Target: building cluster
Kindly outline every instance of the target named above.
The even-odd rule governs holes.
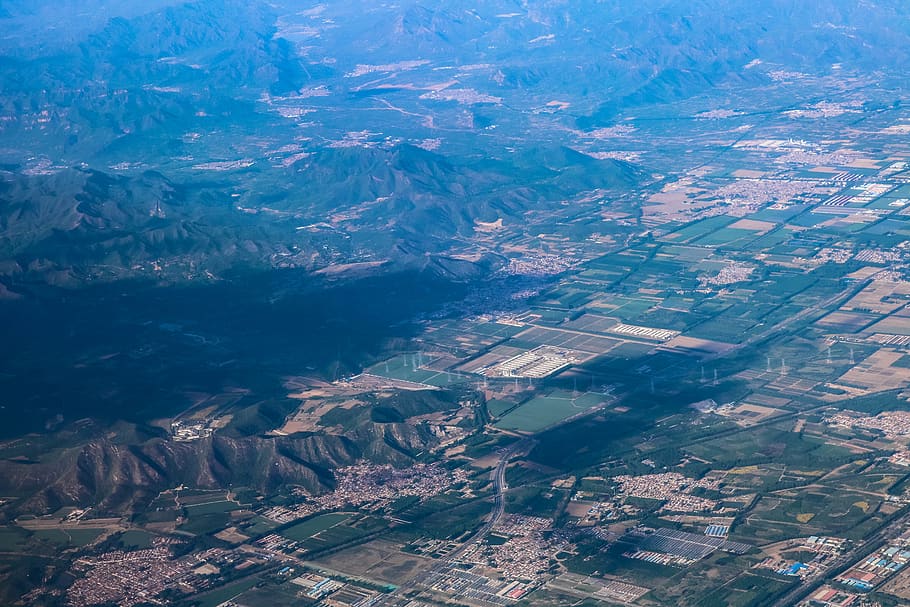
[[[324,509],[338,508],[349,504],[360,507],[367,506],[372,510],[383,508],[401,497],[412,497],[429,498],[448,491],[452,486],[468,482],[468,472],[463,468],[448,470],[436,463],[427,464],[419,463],[409,467],[399,469],[387,464],[381,465],[366,463],[361,463],[338,469],[336,473],[336,489],[331,493],[314,499]]]
[[[910,532],[906,532],[901,536],[855,562],[847,569],[834,578],[834,584],[825,585],[812,593],[799,607],[855,607],[873,605],[867,599],[866,593],[878,587],[904,569],[910,559]],[[803,540],[803,547],[831,560],[846,552],[848,541],[840,538],[813,536]]]
[[[902,253],[896,250],[892,249],[885,250],[881,249],[863,249],[856,254],[854,258],[857,261],[878,264],[885,264],[902,260]]]
[[[842,411],[826,416],[824,421],[830,425],[851,428],[858,428],[879,431],[888,436],[903,436],[910,435],[910,411],[886,411],[874,416],[865,416],[861,413],[850,411]]]
[[[420,537],[407,544],[406,550],[417,554],[428,555],[434,558],[442,558],[447,556],[453,551],[459,548],[460,544],[451,540],[445,539],[436,539],[424,537]]]
[[[312,573],[306,573],[291,580],[291,583],[303,587],[306,597],[314,600],[318,600],[341,588],[344,584],[333,579]]]
[[[609,332],[622,335],[626,335],[660,341],[668,341],[678,336],[681,332],[673,330],[640,326],[631,325],[620,323],[608,329]]]
[[[594,593],[594,597],[601,597],[609,600],[618,600],[624,603],[630,603],[640,598],[649,592],[648,588],[624,582],[613,580],[605,580],[599,582],[603,585]]]
[[[804,539],[802,543],[802,548],[819,554],[838,555],[844,552],[847,546],[847,540],[843,538],[818,536],[811,536]]]
[[[494,532],[511,536],[528,536],[539,533],[550,528],[552,524],[552,520],[547,518],[514,514],[508,514],[495,525]]]
[[[871,341],[885,345],[904,347],[910,346],[910,335],[901,335],[877,333],[870,337]]]
[[[545,254],[536,254],[510,259],[508,265],[502,271],[506,274],[510,275],[533,276],[545,276],[558,275],[563,273],[575,264],[574,260],[561,255]]]
[[[711,511],[717,508],[719,504],[718,501],[696,496],[685,494],[673,494],[667,500],[660,510],[671,512],[696,512]]]
[[[351,584],[345,584],[321,602],[328,607],[371,607],[381,602],[383,595],[365,588]]]
[[[910,544],[905,537],[898,541],[887,545],[860,560],[834,579],[840,583],[864,592],[871,590],[904,568],[910,560]]]
[[[894,453],[888,457],[888,461],[893,464],[905,467],[910,467],[910,451],[902,450]]]
[[[545,377],[578,361],[577,357],[575,352],[551,346],[541,346],[508,359],[493,366],[478,370],[479,374],[489,377],[507,377],[540,378]]]
[[[860,595],[826,585],[811,594],[807,600],[799,604],[799,607],[855,607],[861,604],[861,599]]]
[[[483,93],[471,88],[448,88],[440,90],[432,90],[422,94],[420,99],[429,99],[441,101],[453,101],[467,105],[482,103],[499,104],[502,102],[502,98]]]
[[[700,286],[715,285],[726,285],[749,280],[749,278],[755,270],[755,266],[739,262],[731,262],[720,269],[716,275],[708,276],[703,276],[699,278]]]
[[[817,188],[817,184],[803,181],[794,181],[782,179],[738,179],[717,189],[714,193],[728,204],[749,209],[756,209],[760,206],[772,202],[790,202],[812,193]]]
[[[638,476],[621,475],[613,478],[618,485],[618,493],[624,497],[630,497],[660,500],[664,501],[663,510],[677,512],[697,512],[715,509],[719,505],[717,501],[690,494],[696,489],[717,489],[719,479],[692,479],[675,472],[653,474]]]
[[[290,580],[292,584],[300,586],[305,597],[314,601],[320,601],[329,607],[370,607],[379,602],[382,597],[380,593],[346,583],[314,573],[305,573]]]
[[[851,249],[833,248],[823,248],[817,252],[815,256],[810,261],[815,264],[838,263],[842,264],[848,262],[853,256]]]
[[[755,567],[773,570],[776,574],[791,577],[807,578],[811,575],[815,574],[818,570],[814,563],[795,562],[779,558],[770,557],[765,559]]]
[[[779,557],[770,557],[761,562],[757,567],[771,570],[780,575],[803,578],[814,576],[827,570],[846,549],[847,540],[842,538],[817,536],[799,539],[797,545],[801,551],[814,553],[815,555],[812,559],[804,562],[787,560]]]
[[[696,562],[696,559],[660,552],[647,550],[635,549],[624,553],[623,556],[636,560],[641,560],[650,563],[668,566],[672,566],[683,567]]]
[[[173,558],[170,545],[173,540],[156,537],[151,548],[131,551],[112,551],[96,556],[87,556],[79,559],[73,564],[77,580],[66,591],[69,604],[79,607],[100,604],[115,604],[129,607],[139,604],[167,604],[160,597],[167,589],[189,594],[201,591],[215,584],[218,573],[225,569],[241,566],[249,560],[247,555],[215,548],[209,549],[179,558]]]
[[[321,511],[354,508],[372,511],[380,510],[402,497],[417,497],[424,499],[438,495],[468,481],[468,471],[462,468],[449,470],[435,463],[427,464],[419,463],[409,467],[399,469],[389,465],[361,463],[355,465],[337,469],[335,473],[337,483],[334,491],[320,496],[311,496],[301,489],[295,491],[295,495],[305,498],[303,502],[292,505],[266,508],[260,513],[265,517],[280,523],[286,523]]]
[[[836,102],[821,101],[805,108],[794,109],[784,111],[783,114],[792,118],[827,118],[836,117],[846,113],[861,113],[862,109],[848,104]]]
[[[854,189],[861,192],[853,197],[852,202],[857,204],[864,205],[869,203],[883,195],[892,189],[892,185],[884,183],[862,183],[854,186]]]
[[[500,540],[473,544],[463,553],[462,560],[480,565],[494,568],[501,572],[506,578],[534,582],[550,567],[550,562],[554,555],[564,549],[569,543],[568,538],[563,533],[552,533],[545,537],[543,532],[552,526],[552,520],[538,517],[509,514],[495,526],[494,531]],[[502,543],[503,536],[509,536],[506,541]]]
[[[833,152],[806,150],[793,150],[778,158],[777,162],[784,164],[797,165],[815,165],[813,166],[838,165],[842,166],[851,162],[855,159],[856,153],[851,151],[837,151]]]
[[[276,506],[265,508],[258,513],[266,518],[281,524],[289,523],[295,520],[309,516],[318,512],[319,508],[316,504],[307,502],[285,506]]]
[[[423,584],[435,591],[461,600],[469,604],[481,607],[501,607],[513,604],[528,594],[535,586],[528,583],[516,580],[495,580],[480,574],[464,570],[453,564],[432,573]]]
[[[623,505],[612,502],[600,501],[595,501],[589,508],[578,524],[582,526],[593,525],[605,520],[616,518],[621,513],[627,515],[633,515],[638,512],[638,509],[631,505]],[[593,495],[587,492],[583,492],[579,491],[572,495],[571,501],[581,501]]]
[[[190,442],[209,437],[213,434],[214,429],[207,420],[180,420],[171,423],[171,435],[173,440],[181,442]]]
[[[287,553],[292,553],[297,549],[299,542],[290,539],[278,534],[273,533],[256,540],[255,545],[266,550],[268,554],[280,552]]]

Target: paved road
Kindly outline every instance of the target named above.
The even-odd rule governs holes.
[[[489,520],[457,549],[436,561],[430,568],[397,587],[394,591],[387,594],[382,599],[381,604],[390,604],[395,598],[420,585],[433,574],[438,573],[459,559],[467,549],[490,534],[505,512],[505,493],[508,489],[505,478],[505,473],[509,463],[514,456],[526,451],[533,445],[534,441],[530,439],[523,439],[502,450],[498,464],[491,474],[491,478],[494,494],[494,503]]]
[[[501,519],[505,511],[505,493],[508,488],[505,478],[505,472],[511,458],[530,446],[530,441],[523,440],[502,451],[498,465],[491,474],[494,493],[494,506],[489,521],[475,533],[473,537],[462,545],[459,549],[449,554],[444,560],[451,562],[457,559],[469,546],[486,537]]]
[[[774,603],[772,607],[790,607],[796,605],[808,596],[825,582],[831,579],[846,569],[860,558],[873,551],[886,541],[898,536],[910,519],[910,510],[902,515],[886,523],[874,534],[856,545],[854,549],[842,555],[829,568],[825,576],[810,583],[801,583]]]

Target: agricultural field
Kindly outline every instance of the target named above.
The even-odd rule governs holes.
[[[719,468],[728,468],[766,463],[781,465],[802,467],[807,462],[812,462],[812,467],[829,466],[838,463],[845,463],[858,457],[850,450],[844,447],[829,444],[823,439],[773,427],[767,426],[758,429],[734,434],[727,437],[707,441],[686,448],[687,451]]]
[[[344,524],[352,519],[352,515],[344,513],[333,513],[318,516],[296,524],[283,530],[281,534],[289,539],[297,541],[305,541],[315,536],[336,526]]]
[[[433,561],[422,556],[401,552],[399,545],[385,540],[376,540],[317,559],[313,562],[318,566],[333,570],[342,570],[354,576],[396,585],[411,578],[418,572],[426,568]]]
[[[899,415],[861,427],[858,416],[910,411],[910,124],[893,98],[904,82],[830,66],[812,75],[754,62],[747,68],[761,87],[744,96],[725,86],[723,103],[699,96],[614,114],[608,107],[586,116],[596,98],[561,103],[562,88],[537,88],[550,71],[484,63],[452,65],[418,44],[422,60],[370,65],[324,52],[307,80],[339,70],[332,87],[273,86],[251,100],[315,133],[330,122],[344,133],[295,139],[295,159],[273,183],[275,200],[258,209],[241,183],[223,187],[248,220],[283,216],[280,253],[251,241],[248,248],[307,277],[251,287],[213,271],[213,304],[185,322],[185,299],[167,300],[161,285],[134,299],[120,283],[105,294],[116,320],[128,299],[152,302],[91,351],[77,351],[50,383],[78,403],[98,396],[78,378],[136,377],[143,391],[152,384],[144,370],[174,359],[181,368],[170,391],[142,403],[151,413],[115,423],[46,408],[36,432],[0,442],[0,465],[27,478],[48,479],[58,457],[79,474],[30,493],[11,481],[1,504],[0,603],[42,576],[54,601],[92,567],[147,558],[133,571],[186,567],[166,595],[142,594],[153,602],[172,596],[196,605],[372,605],[379,591],[391,607],[451,604],[561,606],[764,607],[800,604],[799,590],[832,582],[823,571],[809,581],[761,567],[768,557],[815,561],[804,543],[810,537],[845,539],[844,564],[879,541],[910,535],[910,431]],[[344,181],[363,168],[368,198],[348,208],[332,191],[328,220],[310,224],[294,197],[312,190],[287,181],[316,175],[323,157],[336,160]],[[316,50],[343,21],[326,5],[285,19]],[[562,139],[559,152],[539,151],[515,126],[530,105],[535,127]],[[405,232],[376,233],[383,209],[411,207],[421,218]],[[534,24],[529,58],[565,38],[560,19]],[[425,34],[446,21],[446,14],[420,10],[390,21]],[[265,123],[254,141],[223,141],[226,150],[258,158],[271,138]],[[373,125],[357,133],[337,111],[341,91]],[[157,226],[184,207],[164,200],[197,186],[174,182],[151,219]],[[419,98],[420,137],[394,134],[413,97]],[[0,376],[5,387],[39,376],[11,362]],[[136,488],[109,490],[119,469],[141,476]],[[39,285],[45,261],[9,267]],[[332,294],[326,298],[287,286],[315,278]],[[96,511],[63,504],[72,494],[105,500]],[[262,174],[286,153],[272,151],[239,181]],[[526,10],[478,20],[517,28]],[[509,185],[497,166],[530,178],[518,192]],[[221,316],[255,292],[254,313]],[[488,157],[475,150],[477,141],[501,139],[502,148]],[[117,384],[100,400],[120,403],[132,387]],[[178,433],[173,420],[199,422],[199,435]],[[792,98],[797,88],[813,99],[839,99],[804,106]],[[439,32],[444,38],[473,27],[474,18]],[[154,274],[156,285],[178,279],[165,267]],[[76,324],[70,343],[99,329]],[[448,234],[424,248],[424,230]],[[626,193],[612,190],[603,175],[623,181]],[[908,593],[896,584],[870,595]],[[79,289],[54,284],[73,302]],[[54,279],[78,281],[83,274],[60,272]],[[3,282],[0,299],[20,294]],[[23,403],[40,387],[25,382]],[[404,189],[434,186],[410,199]],[[382,54],[388,40],[366,47]],[[102,478],[107,461],[121,466]],[[822,83],[837,95],[810,90]]]
[[[535,397],[512,410],[494,424],[497,428],[522,432],[538,432],[574,416],[579,415],[608,402],[603,395],[592,393],[580,394],[576,396],[570,393],[556,392],[546,396]]]
[[[450,383],[454,380],[462,380],[458,375],[429,368],[427,367],[432,364],[433,357],[427,355],[415,353],[398,356],[382,362],[366,369],[365,373],[371,375],[420,384],[443,385]]]

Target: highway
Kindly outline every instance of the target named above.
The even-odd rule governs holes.
[[[441,558],[428,569],[402,584],[393,591],[384,596],[380,604],[390,604],[395,598],[420,585],[431,576],[442,571],[458,560],[467,549],[490,534],[505,513],[505,494],[508,489],[505,478],[506,470],[511,459],[515,456],[530,449],[535,442],[531,439],[523,439],[501,450],[499,460],[496,467],[491,473],[491,478],[493,489],[493,507],[489,520],[458,548]]]
[[[856,545],[853,550],[847,552],[837,559],[829,568],[823,577],[808,583],[801,583],[774,603],[772,607],[790,607],[798,604],[823,584],[838,575],[858,560],[877,549],[885,542],[899,535],[910,521],[910,510],[887,522],[871,536]]]
[[[430,571],[435,571],[457,560],[469,547],[487,536],[501,519],[505,511],[505,494],[508,489],[505,478],[505,473],[509,462],[516,455],[529,449],[533,444],[533,440],[525,439],[517,442],[501,451],[499,462],[491,474],[491,478],[494,494],[493,499],[494,503],[490,518],[472,537],[462,543],[461,547],[451,552],[439,561]]]
[[[494,506],[490,518],[484,526],[479,529],[476,533],[457,550],[447,555],[445,560],[454,561],[472,544],[486,537],[501,519],[505,511],[505,493],[508,489],[505,478],[505,472],[511,458],[528,448],[532,442],[528,440],[522,440],[501,451],[500,460],[491,475],[494,494]]]

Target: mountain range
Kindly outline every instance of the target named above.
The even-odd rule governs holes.
[[[474,232],[476,221],[518,223],[528,210],[556,209],[579,192],[602,189],[629,193],[665,167],[630,164],[602,151],[597,129],[622,130],[630,117],[673,111],[681,103],[712,109],[794,77],[801,82],[786,89],[796,99],[814,99],[811,81],[878,70],[878,95],[893,102],[886,65],[901,65],[908,52],[907,8],[898,2],[879,2],[871,13],[855,2],[742,2],[649,0],[643,4],[612,1],[575,5],[558,1],[470,3],[377,5],[370,3],[319,4],[158,0],[152,3],[78,3],[4,2],[1,27],[10,34],[0,44],[0,279],[6,292],[29,280],[77,286],[91,280],[133,277],[205,278],[235,266],[268,267],[278,264],[317,270],[341,262],[384,261],[402,249],[438,254]]]

